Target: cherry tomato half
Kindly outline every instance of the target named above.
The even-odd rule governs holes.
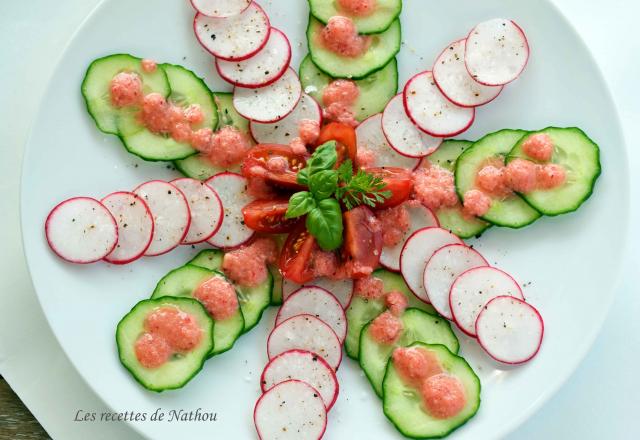
[[[391,192],[391,197],[387,199],[382,203],[378,204],[374,209],[382,209],[396,206],[407,200],[410,196],[413,189],[412,171],[406,169],[397,167],[386,167],[384,168],[369,168],[365,170],[383,179],[385,186],[384,190]]]
[[[357,150],[357,142],[355,129],[348,125],[336,122],[331,122],[322,128],[318,139],[315,146],[321,145],[328,141],[334,140],[338,143],[337,147],[338,159],[337,165],[350,158],[352,162],[355,165]]]
[[[318,249],[315,239],[307,230],[303,221],[289,234],[281,252],[279,263],[279,268],[284,278],[285,278],[300,284],[306,283],[314,278],[314,272],[310,265],[312,254]]]
[[[295,154],[288,145],[270,144],[258,144],[249,151],[242,164],[242,173],[246,178],[257,177],[263,178],[277,186],[292,189],[301,189],[304,187],[297,183],[296,178],[298,171],[306,166],[306,157],[301,155]],[[286,162],[286,166],[281,169],[277,167],[272,167],[270,164],[278,165],[282,158]]]
[[[276,199],[272,200],[257,200],[250,203],[242,209],[245,225],[257,232],[270,233],[276,234],[290,232],[299,222],[300,218],[286,219],[285,215],[288,208],[288,199]]]

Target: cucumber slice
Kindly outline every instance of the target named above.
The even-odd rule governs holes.
[[[224,168],[217,166],[212,163],[204,156],[199,153],[186,158],[174,161],[175,168],[185,176],[204,181],[216,174],[225,171],[239,172],[239,167]],[[214,100],[216,104],[218,117],[218,128],[226,125],[230,125],[234,126],[243,132],[248,133],[249,127],[249,121],[238,114],[235,110],[232,103],[233,93],[214,92]]]
[[[397,61],[394,57],[385,67],[355,82],[360,93],[353,106],[354,115],[358,121],[362,121],[375,114],[382,112],[389,101],[396,94],[398,86],[398,74]],[[324,73],[314,64],[309,54],[303,59],[299,70],[301,83],[305,92],[313,97],[317,102],[322,103],[322,98],[325,88],[335,79]]]
[[[375,11],[365,16],[350,15],[339,7],[336,0],[308,0],[311,13],[314,17],[326,25],[330,18],[337,15],[350,17],[354,22],[360,34],[369,34],[380,33],[389,28],[395,19],[399,18],[402,8],[402,0],[376,0]]]
[[[196,154],[196,150],[187,143],[178,142],[166,135],[152,133],[138,122],[136,113],[130,111],[118,119],[117,124],[119,135],[125,147],[129,152],[149,161],[166,161],[180,159]],[[205,128],[214,129],[217,125],[218,116],[216,106],[211,92],[203,80],[197,76],[191,71],[181,66],[169,64],[163,64],[159,66],[165,71],[171,87],[170,101],[183,106],[198,104],[205,117],[203,123],[193,127],[194,129]]]
[[[382,397],[383,389],[383,381],[388,361],[395,347],[405,347],[417,342],[445,345],[452,353],[457,353],[459,349],[459,341],[451,329],[449,322],[444,318],[426,313],[421,310],[409,308],[401,317],[403,324],[403,332],[395,345],[381,344],[372,338],[369,330],[371,322],[362,329],[360,337],[359,362],[362,368],[378,396]]]
[[[455,177],[456,192],[463,201],[465,192],[474,188],[478,171],[491,159],[503,160],[513,147],[527,132],[523,130],[505,129],[486,135],[461,154],[456,162]],[[504,198],[493,197],[490,210],[480,218],[495,225],[513,228],[519,228],[529,225],[539,218],[541,214],[527,203],[520,196],[514,195]]]
[[[310,55],[313,61],[320,70],[333,77],[338,78],[361,79],[381,69],[389,63],[399,51],[401,46],[401,33],[400,22],[396,19],[387,30],[379,34],[371,35],[373,40],[367,52],[358,57],[347,57],[341,56],[325,48],[317,42],[318,36],[322,30],[323,24],[312,16],[310,16],[307,32],[307,37]]]
[[[363,298],[354,294],[346,313],[348,326],[347,336],[345,340],[345,347],[347,355],[353,359],[357,360],[359,351],[360,335],[362,328],[370,321],[386,310],[384,298],[373,300]],[[424,303],[417,298],[409,289],[401,275],[382,269],[374,271],[373,276],[383,281],[383,289],[384,293],[394,290],[401,292],[408,298],[408,306],[412,308],[418,308],[430,314],[437,315],[434,308],[429,304]]]
[[[601,173],[600,154],[598,145],[589,138],[580,128],[563,128],[549,127],[531,134],[543,133],[551,137],[555,146],[555,150],[551,162],[562,166],[566,171],[566,183],[558,188],[547,190],[537,190],[527,194],[521,194],[521,197],[535,209],[546,215],[553,216],[575,211],[591,196],[596,181]],[[519,158],[531,160],[522,150],[522,145],[527,138],[523,137],[514,147],[508,155],[507,162]]]
[[[465,239],[473,237],[477,237],[488,228],[492,225],[491,224],[476,218],[463,215],[461,206],[446,208],[441,208],[435,213],[442,228],[449,230],[461,238]],[[425,159],[431,163],[453,172],[455,171],[455,165],[458,157],[471,146],[474,142],[463,140],[445,140],[437,150]]]
[[[383,411],[387,417],[404,436],[417,439],[445,437],[453,431],[461,426],[477,413],[480,403],[481,384],[479,379],[466,360],[452,353],[445,347],[441,345],[431,345],[416,343],[411,347],[421,347],[435,353],[443,369],[460,380],[464,388],[467,401],[462,411],[452,418],[446,419],[439,419],[429,415],[424,409],[422,399],[417,390],[404,382],[394,367],[393,360],[389,360],[383,384]]]
[[[183,387],[200,371],[209,353],[214,349],[214,323],[202,305],[195,299],[170,297],[139,301],[131,310],[118,324],[116,331],[116,343],[120,360],[123,365],[143,387],[149,390],[159,392]],[[194,349],[187,353],[174,355],[169,361],[157,368],[150,369],[142,366],[137,359],[135,352],[135,342],[144,332],[144,322],[147,315],[157,308],[166,306],[176,307],[193,316],[204,333],[201,342]]]
[[[110,84],[114,76],[121,72],[135,72],[142,79],[143,93],[147,94],[153,92],[159,93],[165,97],[169,96],[171,91],[167,77],[163,69],[157,69],[153,72],[147,73],[141,67],[141,59],[128,54],[113,54],[95,60],[89,65],[81,86],[81,90],[88,112],[95,122],[99,130],[109,134],[118,134],[117,123],[118,117],[122,114],[130,111],[130,109],[115,108],[111,103]]]
[[[277,267],[273,266],[269,268],[269,269],[273,278],[273,287],[271,297],[271,305],[281,305],[283,301],[283,278],[279,271]]]
[[[170,272],[159,281],[151,297],[153,299],[160,298],[166,296],[191,298],[194,292],[200,284],[209,279],[216,276],[225,277],[219,272],[187,264]],[[215,320],[214,337],[214,347],[209,355],[211,356],[222,353],[232,348],[235,342],[243,332],[244,326],[244,320],[242,312],[239,308],[235,314],[224,320]]]
[[[274,282],[274,278],[270,271],[268,277],[263,283],[255,287],[251,287],[241,286],[234,283],[237,292],[241,310],[244,318],[244,334],[257,325],[264,311],[270,305]],[[211,270],[215,270],[223,273],[222,266],[224,251],[210,249],[202,251],[193,259],[187,264],[196,265]]]

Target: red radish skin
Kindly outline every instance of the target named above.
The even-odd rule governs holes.
[[[475,338],[475,321],[477,318],[477,314],[481,311],[483,306],[490,300],[498,296],[504,296],[504,292],[493,292],[494,296],[484,296],[482,301],[477,301],[472,306],[472,321],[468,326],[463,321],[463,316],[460,315],[461,311],[455,312],[458,308],[454,298],[454,292],[459,286],[462,281],[466,277],[479,271],[495,271],[496,274],[510,280],[508,288],[513,289],[513,295],[509,295],[523,300],[525,299],[520,286],[511,275],[499,269],[492,267],[477,267],[461,273],[451,287],[449,302],[450,307],[452,312],[453,320],[461,331],[471,337]],[[493,287],[495,290],[495,282],[492,282],[489,288]],[[485,290],[482,295],[489,293]],[[505,287],[500,290],[507,290]]]
[[[320,393],[307,383],[297,380],[289,380],[273,387],[262,395],[256,403],[253,415],[255,427],[260,440],[272,440],[276,438],[283,440],[313,439],[320,440],[326,431],[327,419],[326,408],[320,397]],[[312,410],[317,410],[319,414],[312,416],[313,420],[306,420],[298,426],[291,426],[292,416],[298,417],[296,410],[307,409],[310,404],[317,401],[311,399],[317,399],[321,403]],[[296,402],[296,400],[290,409],[287,404],[290,400],[277,393],[281,390],[286,393],[285,388],[293,388],[289,385],[296,386],[295,393],[304,392],[306,398]],[[300,432],[304,429],[311,429],[315,428],[315,423],[319,423],[319,427],[313,431],[314,437],[307,437],[306,431]],[[274,422],[278,422],[276,427],[271,429],[267,436],[265,424]],[[273,408],[267,408],[263,414],[263,405],[273,404]],[[266,401],[275,394],[276,399],[272,402]],[[280,408],[285,414],[279,413]],[[279,415],[282,420],[276,419]],[[315,420],[317,415],[319,420]]]
[[[464,132],[472,125],[475,119],[475,109],[457,106],[449,101],[440,91],[433,80],[432,74],[429,70],[413,76],[406,84],[403,93],[403,101],[407,115],[418,128],[428,134],[435,137],[452,137]],[[420,90],[420,85],[426,92],[422,94],[431,97],[434,101],[434,108],[429,109],[425,109],[418,105],[416,111],[423,113],[419,119],[412,110],[412,101],[416,98],[409,98],[412,96],[417,96],[415,91]],[[448,128],[441,127],[437,128],[437,123],[442,121],[435,121],[434,117],[428,116],[437,113],[441,118],[443,114],[452,114],[456,116],[457,121]]]
[[[302,87],[297,74],[290,66],[278,80],[267,86],[259,88],[234,87],[233,96],[233,105],[236,111],[247,120],[263,123],[274,123],[280,121],[294,111],[302,96]],[[259,100],[271,100],[268,104],[259,102]],[[267,94],[271,94],[270,98]]]
[[[229,61],[241,61],[250,58],[264,47],[267,43],[270,32],[270,23],[267,15],[262,8],[257,3],[253,2],[238,16],[234,16],[223,18],[217,18],[209,17],[196,12],[193,23],[193,28],[196,38],[204,49],[216,57]],[[251,14],[261,16],[263,21],[262,25],[256,27],[260,34],[264,34],[258,43],[252,45],[239,53],[231,53],[236,51],[228,51],[229,53],[224,53],[219,50],[212,49],[208,44],[207,39],[211,39],[211,34],[201,35],[198,29],[202,28],[202,32],[209,29],[217,26],[226,21],[234,20],[238,20],[241,16]],[[251,22],[256,21],[254,18]],[[233,37],[237,40],[237,36]]]
[[[455,104],[461,107],[475,107],[487,104],[497,98],[504,88],[503,86],[489,86],[481,84],[474,79],[468,72],[464,59],[464,47],[467,39],[462,39],[453,42],[444,49],[436,60],[432,69],[433,77],[436,85],[445,97]],[[451,72],[447,72],[447,64],[460,63],[455,65],[456,72],[459,69],[458,75],[452,75]],[[450,89],[451,87],[462,88],[462,97],[460,94],[460,89],[454,97],[455,90]],[[455,84],[445,84],[445,81],[455,81]],[[441,69],[446,69],[440,75]],[[462,54],[457,53],[461,48]]]
[[[45,222],[45,236],[50,247],[55,254],[66,261],[77,264],[86,264],[93,263],[102,259],[110,253],[111,253],[117,244],[118,238],[118,233],[117,222],[107,208],[98,201],[89,197],[75,197],[61,202],[52,209]],[[111,224],[112,231],[110,240],[107,240],[103,249],[90,258],[75,258],[65,254],[65,252],[56,245],[55,233],[54,229],[55,225],[52,223],[55,221],[56,215],[70,203],[89,203],[95,206],[93,209],[103,210],[102,214]],[[67,239],[65,236],[64,242],[66,243]]]
[[[205,183],[195,179],[187,178],[179,178],[170,182],[182,191],[186,198],[191,212],[191,222],[189,230],[185,238],[182,243],[187,245],[200,243],[206,241],[216,234],[222,224],[224,211],[222,203],[216,191]],[[205,200],[198,200],[196,194],[192,194],[189,189],[193,185],[197,185],[198,190],[205,194]],[[198,235],[193,235],[193,227],[197,227],[205,232]],[[199,211],[203,204],[209,205],[204,213]],[[204,217],[211,214],[211,218]]]
[[[436,151],[443,141],[443,139],[430,136],[415,126],[411,120],[407,115],[404,106],[403,95],[401,92],[389,101],[382,114],[381,126],[388,143],[398,153],[403,156],[420,159]]]
[[[190,0],[192,7],[198,12],[209,17],[224,18],[240,14],[250,6],[252,2],[251,0]]]
[[[338,337],[330,326],[321,320],[312,315],[306,314],[301,314],[287,319],[282,322],[272,330],[267,339],[267,353],[270,360],[283,352],[293,349],[301,349],[313,352],[323,357],[332,368],[337,371],[342,359],[342,351],[340,341]],[[304,327],[315,327],[321,330],[325,337],[330,338],[335,338],[335,344],[332,340],[326,343],[328,348],[334,347],[336,353],[324,353],[312,350],[307,346],[289,346],[285,349],[281,350],[277,349],[275,337],[282,337],[281,333],[283,328],[286,328],[292,325],[300,325]],[[291,339],[292,336],[299,336],[299,332],[292,332],[287,335],[287,339]],[[314,344],[319,340],[315,340]]]
[[[299,102],[291,113],[281,120],[274,123],[263,123],[250,121],[249,128],[252,137],[257,143],[270,144],[289,144],[294,138],[299,137],[299,122],[303,119],[307,119],[317,121],[320,128],[323,120],[321,106],[314,98],[307,94],[303,93]]]
[[[407,285],[416,297],[426,303],[429,303],[423,283],[423,279],[424,269],[428,261],[436,250],[447,244],[463,244],[462,240],[447,230],[437,227],[425,227],[414,232],[407,240],[404,245],[400,255],[400,271]],[[429,243],[420,242],[416,241],[425,237],[429,238]],[[420,262],[412,261],[417,255]],[[423,245],[416,247],[415,243]]]
[[[165,254],[176,248],[183,241],[186,236],[191,223],[191,217],[189,207],[185,196],[177,187],[167,182],[159,180],[153,180],[142,184],[135,188],[132,192],[142,198],[148,206],[154,217],[154,235],[151,243],[144,256],[157,256]],[[165,245],[168,241],[164,240],[163,246],[154,246],[158,237],[171,230],[164,221],[168,218],[166,212],[155,212],[153,204],[144,193],[144,188],[148,185],[162,185],[169,194],[176,194],[182,201],[181,206],[184,206],[186,221],[182,220],[184,224],[177,229],[182,229],[181,235],[174,237],[174,240]],[[158,221],[161,217],[163,221]]]
[[[513,20],[504,20],[511,23],[520,34],[523,40],[524,45],[523,50],[525,51],[526,55],[524,62],[518,72],[505,80],[497,82],[484,80],[475,73],[473,68],[470,68],[470,58],[468,54],[469,45],[465,54],[465,64],[470,75],[479,83],[488,86],[496,86],[505,85],[517,79],[522,73],[527,66],[530,55],[530,47],[524,30]],[[467,42],[474,42],[470,39],[476,31],[478,25],[469,32],[467,38]]]
[[[478,341],[480,345],[490,357],[499,362],[511,365],[517,365],[525,363],[531,360],[538,354],[541,347],[544,336],[545,327],[543,318],[537,309],[523,300],[509,296],[498,296],[487,303],[479,315],[475,325],[475,330],[478,337]],[[494,353],[487,347],[492,341],[485,341],[484,334],[482,328],[489,310],[498,303],[508,301],[521,305],[521,307],[533,315],[539,324],[539,335],[535,347],[530,354],[519,359],[507,359]],[[522,311],[519,316],[524,316]]]
[[[254,200],[246,194],[247,181],[245,177],[237,173],[229,172],[223,172],[213,176],[206,181],[207,185],[211,186],[218,195],[222,203],[223,209],[223,220],[218,230],[207,242],[217,248],[224,250],[232,250],[248,243],[254,237],[255,232],[244,225],[244,218],[242,212],[242,207]],[[218,185],[217,179],[226,178],[242,179],[244,188],[244,193],[240,195],[226,191]],[[243,234],[231,233],[239,223]]]
[[[457,277],[466,270],[482,266],[489,266],[489,264],[483,256],[477,251],[463,244],[450,244],[439,248],[431,257],[427,263],[424,273],[424,284],[427,295],[431,303],[438,313],[449,320],[453,320],[453,318],[449,304],[449,294],[451,286]],[[436,261],[440,254],[450,252],[457,256],[453,264],[462,264],[465,270],[460,270],[454,269],[450,264],[437,269],[444,270],[450,271],[446,274],[448,285],[430,286],[431,283],[436,281],[430,278],[430,273],[434,268],[434,264],[441,264]],[[468,260],[464,261],[460,258],[459,252],[471,254],[465,257]],[[441,292],[434,292],[433,288],[445,289]]]
[[[347,333],[347,319],[341,304],[333,294],[324,288],[313,286],[311,287],[302,287],[288,296],[280,308],[276,316],[275,323],[276,326],[288,318],[301,314],[309,314],[321,320],[332,328],[338,337],[343,344]],[[308,307],[304,307],[306,302]]]
[[[314,353],[304,350],[293,349],[280,354],[268,362],[263,371],[260,379],[261,389],[263,393],[268,391],[273,386],[277,385],[277,383],[271,386],[268,386],[267,374],[272,367],[278,363],[282,362],[291,356],[307,357],[312,358],[312,363],[321,365],[323,369],[332,380],[334,390],[330,399],[322,398],[328,411],[334,406],[339,394],[339,383],[336,374],[329,364],[320,356]],[[289,377],[288,380],[301,380],[315,388],[322,394],[323,389],[314,386],[310,381],[301,379],[302,378]]]
[[[267,86],[275,82],[283,76],[289,66],[292,54],[290,42],[286,35],[281,31],[275,28],[271,28],[269,37],[266,43],[257,53],[243,61],[227,61],[220,58],[216,58],[215,65],[217,71],[221,78],[235,86],[250,88],[257,88]],[[244,81],[234,77],[228,70],[235,68],[245,71],[251,68],[255,69],[259,67],[263,70],[268,67],[263,66],[258,66],[254,63],[258,62],[257,58],[272,50],[272,41],[277,38],[283,39],[286,44],[287,49],[280,63],[269,67],[270,75],[263,74],[263,79],[260,81],[252,82]]]
[[[119,258],[114,255],[116,251],[121,244],[122,238],[129,231],[123,231],[120,226],[115,214],[112,212],[114,218],[118,224],[118,243],[112,252],[104,258],[105,261],[114,264],[121,265],[130,263],[142,257],[148,248],[152,241],[155,225],[153,220],[153,216],[147,204],[139,197],[133,193],[120,191],[110,194],[102,199],[101,202],[109,209],[107,205],[108,200],[114,197],[129,197],[133,199],[135,203],[143,207],[148,219],[148,227],[149,229],[148,238],[145,243],[141,244],[138,251],[132,255],[125,258]],[[123,228],[127,228],[123,224]]]

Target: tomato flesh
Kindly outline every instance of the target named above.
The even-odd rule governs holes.
[[[279,269],[284,278],[288,279],[297,283],[302,284],[312,280],[314,277],[314,271],[310,264],[312,254],[318,248],[314,237],[308,232],[303,222],[289,234],[286,240],[281,253],[279,261]]]
[[[254,177],[263,178],[269,182],[280,187],[291,189],[301,189],[305,187],[297,183],[297,173],[306,166],[306,156],[295,154],[289,145],[270,144],[259,144],[252,148],[244,159],[242,166],[242,174],[248,178]],[[281,160],[282,158],[286,162],[286,166],[283,170],[270,168],[270,163]]]
[[[276,199],[274,200],[257,200],[252,202],[245,206],[242,210],[244,221],[247,226],[257,232],[270,233],[283,233],[290,232],[300,222],[299,218],[288,219],[284,218],[288,208],[288,199]]]
[[[363,205],[343,213],[344,225],[344,233],[343,256],[344,264],[348,265],[350,274],[352,278],[361,278],[370,275],[373,270],[378,267],[383,243],[381,230],[377,220],[371,210]]]
[[[365,170],[381,178],[385,184],[385,188],[383,190],[391,192],[391,196],[383,202],[376,204],[375,209],[383,209],[396,206],[408,200],[413,190],[413,185],[412,172],[403,168],[395,167],[387,167],[383,168],[369,168]]]
[[[336,165],[338,166],[347,159],[351,160],[355,168],[357,148],[357,141],[355,129],[348,125],[336,122],[331,122],[322,128],[318,139],[315,146],[319,146],[329,141],[333,140],[337,142],[337,146],[338,160]]]

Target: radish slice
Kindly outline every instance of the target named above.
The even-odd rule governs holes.
[[[250,240],[255,232],[244,224],[244,217],[241,209],[254,199],[247,192],[247,187],[248,183],[245,177],[237,173],[225,172],[216,175],[207,180],[206,183],[216,191],[222,203],[224,213],[222,223],[217,231],[207,242],[212,245],[219,248],[232,248],[240,246]]]
[[[319,392],[307,383],[297,380],[290,380],[276,385],[266,392],[258,399],[254,411],[254,421],[258,435],[261,440],[318,440],[322,438],[326,429],[327,421],[327,412]]]
[[[412,169],[416,168],[420,161],[418,158],[411,158],[400,154],[389,145],[382,129],[382,114],[377,114],[372,116],[360,123],[356,129],[357,143],[358,150],[367,150],[373,153],[376,161],[370,167],[384,167],[391,166]]]
[[[488,302],[482,309],[475,323],[475,329],[480,345],[491,357],[500,362],[511,364],[520,364],[531,360],[539,351],[544,333],[544,322],[538,310],[520,299],[509,296],[499,296]]]
[[[475,117],[475,109],[462,107],[455,105],[444,96],[437,86],[430,71],[426,71],[416,75],[407,82],[403,94],[405,107],[407,114],[414,124],[423,131],[433,136],[440,137],[450,137],[462,133],[470,127]]]
[[[415,232],[420,229],[427,227],[435,227],[439,226],[438,220],[431,210],[419,203],[408,203],[404,205],[409,214],[410,226],[399,243],[391,247],[383,247],[379,263],[388,269],[396,272],[400,271],[400,258],[401,252],[408,238]]]
[[[183,240],[188,232],[191,221],[189,206],[184,195],[178,188],[171,184],[160,180],[153,180],[145,183],[137,187],[133,192],[145,201],[153,215],[154,225],[153,240],[144,255],[149,256],[157,256],[168,252],[178,246]]]
[[[493,100],[501,93],[503,86],[488,86],[478,83],[468,72],[464,61],[465,53],[466,39],[462,39],[451,44],[441,53],[434,64],[432,72],[435,81],[440,90],[450,101],[459,106],[466,107],[473,107],[485,104]]]
[[[420,158],[428,155],[434,152],[442,143],[442,138],[433,137],[418,129],[408,117],[404,107],[402,94],[398,94],[389,101],[382,115],[382,128],[385,136],[392,148],[402,155],[407,157]]]
[[[463,244],[462,240],[447,230],[437,227],[427,227],[418,230],[411,235],[402,249],[400,257],[400,271],[408,286],[415,295],[420,299],[428,303],[429,299],[426,293],[423,282],[423,275],[427,262],[436,251],[447,244]]]
[[[335,373],[322,357],[308,351],[300,350],[290,350],[277,356],[268,363],[261,376],[261,387],[263,392],[265,392],[274,386],[285,381],[294,379],[302,381],[310,385],[319,392],[328,411],[332,407],[336,400],[339,392],[339,385]]]
[[[453,319],[461,330],[469,336],[476,337],[475,322],[483,306],[493,298],[506,295],[524,300],[520,286],[510,275],[496,268],[490,267],[479,267],[466,271],[456,278],[450,290],[449,301]]]
[[[108,209],[98,201],[92,198],[84,197],[77,197],[66,200],[55,206],[48,216],[45,223],[45,232],[47,241],[52,250],[61,258],[72,263],[84,264],[98,261],[112,252],[118,241],[118,230],[116,221]]]
[[[118,243],[111,253],[103,259],[114,264],[127,264],[141,257],[150,245],[153,237],[154,225],[153,217],[149,208],[143,200],[131,192],[115,192],[103,198],[101,202],[111,213],[116,221],[118,228]]]
[[[289,144],[293,138],[297,137],[299,133],[298,125],[301,120],[306,119],[317,121],[319,126],[322,124],[322,112],[318,103],[310,96],[306,94],[302,94],[301,98],[294,110],[288,115],[280,121],[273,123],[261,123],[253,121],[250,122],[250,130],[254,139],[259,143]]]
[[[200,13],[207,16],[221,18],[237,15],[244,11],[251,4],[251,0],[191,0],[192,6]]]
[[[347,322],[343,307],[333,294],[322,288],[315,286],[310,286],[301,288],[289,296],[280,308],[276,317],[275,325],[278,325],[287,319],[294,316],[304,314],[312,315],[321,320],[331,327],[338,337],[342,344],[345,339],[347,331]]]
[[[291,113],[297,105],[302,95],[302,88],[298,77],[293,69],[288,68],[282,76],[275,82],[267,86],[259,88],[234,87],[233,104],[237,112],[244,117],[253,121],[267,123],[276,122],[282,119]]]
[[[223,209],[221,201],[216,192],[204,182],[190,178],[180,178],[172,181],[171,183],[181,190],[185,196],[191,213],[191,223],[187,234],[182,243],[185,244],[195,244],[205,241],[213,236],[221,226],[223,218]]]
[[[492,86],[504,85],[516,79],[522,72],[526,66],[529,56],[529,46],[524,31],[512,20],[496,18],[481,23],[471,30],[467,38],[465,57],[466,68],[471,76],[481,84]]]
[[[480,253],[469,247],[463,244],[451,244],[438,249],[429,260],[424,271],[424,284],[427,296],[429,300],[438,313],[451,321],[453,318],[449,302],[449,295],[452,285],[458,276],[467,270],[478,267],[488,266],[487,262]]]
[[[333,294],[345,310],[349,307],[353,294],[353,288],[354,284],[352,279],[334,280],[324,277],[320,277],[313,280],[303,287],[312,286],[316,286],[324,289]],[[284,278],[283,281],[283,300],[285,300],[294,292],[304,286]]]
[[[262,49],[251,57],[242,61],[228,61],[216,58],[216,67],[218,72],[222,78],[234,85],[252,88],[262,87],[272,83],[279,79],[284,73],[289,65],[291,58],[291,49],[289,41],[283,32],[272,27],[268,41]]]
[[[268,338],[267,345],[269,360],[286,351],[293,349],[298,349],[310,351],[319,355],[336,371],[341,361],[342,355],[342,350],[340,340],[330,326],[321,320],[311,315],[304,314],[292,317],[282,322],[274,328]]]
[[[199,13],[195,16],[193,25],[196,38],[205,49],[218,58],[231,61],[240,61],[249,58],[261,50],[268,40],[270,32],[270,24],[268,16],[257,3],[253,2],[239,14],[223,18],[210,17]]]

